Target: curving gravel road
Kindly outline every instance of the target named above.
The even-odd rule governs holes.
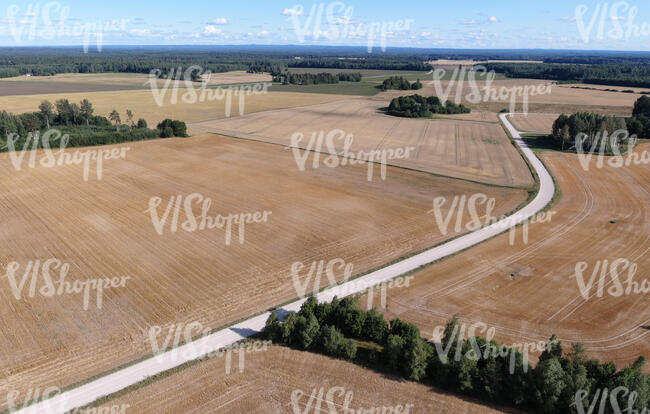
[[[261,330],[270,314],[266,312],[177,348],[140,362],[56,395],[49,399],[13,412],[24,414],[51,413],[63,413],[88,404],[104,396],[114,393],[150,377],[228,346]],[[368,288],[390,280],[425,265],[473,246],[501,233],[523,222],[542,210],[551,202],[555,191],[553,179],[542,163],[523,141],[520,135],[507,118],[508,114],[501,114],[500,118],[538,175],[540,186],[538,194],[531,202],[514,214],[497,222],[396,263],[353,280],[323,291],[318,296],[319,301],[330,301],[335,296],[342,297],[361,292]],[[283,306],[279,313],[299,310],[305,299]]]

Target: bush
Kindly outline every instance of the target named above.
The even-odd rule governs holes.
[[[398,335],[391,334],[387,338],[386,343],[382,351],[382,359],[385,365],[390,369],[394,371],[398,371],[401,361],[401,356],[404,348],[406,344],[406,340]]]
[[[318,321],[314,315],[310,313],[307,317],[303,316],[298,317],[294,332],[294,342],[300,349],[307,350],[315,344],[319,334],[320,328]]]
[[[157,129],[161,131],[161,137],[165,138],[170,137],[187,137],[186,126],[185,122],[174,120],[169,119],[165,119],[157,125]],[[170,133],[168,129],[172,131]]]
[[[174,133],[172,128],[170,127],[165,127],[160,134],[161,138],[167,138],[174,137]]]
[[[99,126],[104,127],[108,127],[112,126],[112,125],[109,119],[105,117],[101,116],[92,116],[89,121],[91,125]]]
[[[355,342],[351,340],[347,340],[344,347],[343,356],[344,358],[350,360],[354,360],[357,354],[357,346]]]
[[[469,113],[472,111],[463,105],[457,105],[449,100],[443,105],[439,98],[434,96],[426,98],[420,95],[416,94],[415,95],[398,97],[393,99],[389,105],[388,114],[401,117],[420,118],[427,118],[432,116],[432,114],[452,114]]]
[[[375,309],[373,309],[367,313],[363,330],[362,337],[377,343],[383,343],[386,338],[388,330],[388,325],[384,319],[383,315]]]
[[[385,91],[390,89],[407,90],[411,90],[412,88],[410,82],[401,76],[393,76],[384,80],[381,85],[380,89]],[[421,83],[420,86],[421,88]]]
[[[321,347],[325,354],[327,355],[336,357],[342,354],[344,350],[345,346],[345,339],[343,334],[333,326],[322,326],[320,334]]]
[[[137,121],[137,123],[136,127],[139,128],[147,128],[148,125],[147,124],[146,120],[145,120],[141,118]]]
[[[339,81],[344,82],[360,82],[362,78],[362,74],[358,72],[353,72],[355,73],[339,73],[336,75]]]

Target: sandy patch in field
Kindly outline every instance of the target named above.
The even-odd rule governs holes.
[[[44,100],[48,100],[53,103],[59,99],[68,99],[72,102],[79,102],[85,98],[89,99],[95,108],[95,114],[106,116],[115,108],[121,113],[124,120],[126,110],[131,109],[134,113],[135,119],[144,118],[150,126],[155,128],[156,124],[166,118],[178,119],[187,122],[198,122],[225,117],[230,105],[230,117],[240,116],[240,110],[245,114],[268,110],[323,103],[348,98],[344,96],[320,94],[277,92],[270,92],[266,94],[245,96],[241,106],[238,96],[231,95],[230,100],[227,94],[220,100],[206,100],[202,102],[185,102],[182,98],[186,90],[181,88],[177,90],[176,100],[173,100],[173,87],[161,99],[162,106],[158,106],[152,90],[134,90],[114,92],[72,93],[45,94],[20,96],[0,96],[0,107],[7,108],[13,113],[17,114],[27,112],[37,111],[40,103]],[[196,90],[197,98],[200,91]]]

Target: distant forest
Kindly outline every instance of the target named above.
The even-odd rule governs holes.
[[[650,52],[615,52],[528,50],[473,50],[389,48],[384,52],[376,50],[369,54],[366,48],[354,47],[277,46],[239,45],[241,46],[157,46],[129,47],[106,46],[101,52],[91,50],[85,54],[80,47],[64,47],[48,48],[42,47],[0,48],[0,78],[30,74],[36,76],[53,75],[59,73],[95,73],[108,72],[147,73],[158,69],[163,75],[175,68],[185,70],[193,64],[215,73],[236,70],[245,70],[251,72],[268,72],[274,75],[282,74],[286,68],[325,68],[359,70],[371,69],[388,70],[429,71],[433,66],[425,62],[440,59],[473,59],[486,65],[489,69],[513,78],[542,78],[560,81],[636,87],[650,87]],[[507,60],[540,61],[545,63],[487,63],[486,60]]]
[[[485,67],[498,73],[502,73],[511,78],[523,78],[544,79],[568,82],[576,82],[594,84],[636,87],[650,87],[650,64],[612,63],[595,64],[521,63],[486,63]]]

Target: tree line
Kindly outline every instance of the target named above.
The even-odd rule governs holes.
[[[483,64],[490,71],[494,71],[498,73],[502,73],[511,78],[524,78],[543,79],[570,82],[619,86],[638,87],[650,87],[650,65],[645,65],[626,63],[604,64],[585,64],[581,65],[571,64],[541,63],[493,63]]]
[[[165,120],[159,124],[156,129],[149,129],[146,120],[141,118],[136,121],[133,111],[126,109],[124,123],[120,113],[114,109],[107,117],[96,115],[92,103],[84,98],[79,104],[71,102],[67,99],[58,99],[54,104],[46,100],[42,101],[37,112],[26,113],[15,115],[4,110],[0,112],[0,146],[6,151],[8,138],[13,136],[14,148],[32,148],[29,140],[37,134],[55,128],[65,135],[69,135],[68,147],[103,145],[147,139],[171,137],[187,137],[186,124],[180,121]],[[43,148],[44,143],[41,139],[34,142],[35,148]]]
[[[287,71],[283,73],[273,75],[273,82],[278,82],[285,85],[292,84],[302,85],[329,84],[335,84],[341,82],[360,82],[362,78],[362,74],[357,72],[355,73],[342,73],[334,74],[325,72],[316,74],[308,73],[292,73]]]
[[[470,113],[471,109],[461,104],[458,105],[451,101],[447,101],[443,104],[437,96],[426,97],[417,94],[413,95],[398,97],[391,100],[387,113],[394,116],[414,118],[429,118],[436,114],[457,114]]]
[[[428,71],[432,69],[432,66],[424,62],[422,57],[401,57],[374,57],[352,58],[345,59],[326,57],[312,57],[288,62],[288,67],[299,68],[325,68],[348,69],[362,69],[416,71]]]
[[[385,321],[383,315],[375,309],[363,311],[352,298],[335,299],[330,303],[320,303],[312,296],[302,306],[298,313],[290,313],[281,323],[274,312],[268,319],[262,335],[276,343],[351,361],[375,370],[391,373],[408,379],[443,388],[491,402],[505,404],[546,414],[576,413],[576,398],[580,398],[584,407],[589,407],[600,395],[597,390],[612,390],[620,386],[639,394],[632,407],[639,412],[650,405],[650,377],[642,373],[646,358],[640,357],[629,367],[620,370],[611,362],[603,364],[596,360],[587,358],[584,348],[581,344],[574,344],[566,354],[561,343],[554,335],[542,353],[536,366],[532,368],[519,350],[481,337],[464,338],[456,316],[446,325],[441,341],[437,343],[422,338],[419,330],[416,326],[398,319]],[[627,407],[627,395],[618,395],[620,407]],[[598,414],[614,413],[610,405]]]
[[[639,66],[650,64],[650,54],[643,52],[498,50],[468,50],[407,48],[390,48],[380,53],[369,53],[365,47],[275,46],[248,45],[216,46],[163,46],[129,47],[107,46],[100,52],[91,49],[86,54],[80,48],[62,47],[24,47],[0,48],[0,77],[20,76],[25,74],[42,75],[53,75],[57,73],[94,73],[109,72],[148,73],[155,69],[167,71],[179,66],[186,68],[193,65],[198,65],[213,72],[221,72],[233,70],[247,70],[254,72],[278,73],[289,67],[316,68],[332,68],[358,70],[364,69],[430,71],[433,67],[426,62],[439,59],[449,59],[485,61],[490,60],[530,60],[561,63],[575,63],[594,66],[603,65],[618,65]]]
[[[595,152],[608,155],[617,154],[614,150],[619,150],[621,144],[627,144],[630,135],[639,138],[650,136],[650,97],[642,96],[635,103],[632,117],[627,118],[583,112],[570,115],[562,114],[554,121],[551,136],[556,143],[564,150],[579,150],[586,153]],[[627,134],[614,134],[623,131]]]

